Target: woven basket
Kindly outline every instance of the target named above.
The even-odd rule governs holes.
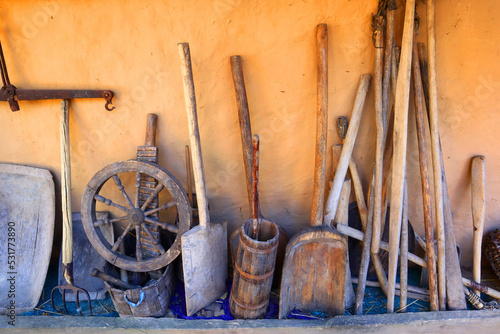
[[[161,317],[166,314],[170,300],[174,290],[173,273],[173,266],[169,265],[160,279],[153,284],[137,289],[124,290],[116,288],[107,282],[104,283],[111,297],[116,310],[122,318],[133,317]]]
[[[498,228],[492,232],[487,235],[484,247],[485,253],[496,275],[500,280],[500,229]]]

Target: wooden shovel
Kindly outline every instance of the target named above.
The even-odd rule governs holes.
[[[197,116],[195,94],[191,63],[190,51],[188,43],[178,43],[178,49],[181,63],[185,100],[192,153],[193,166],[199,218],[199,225],[182,235],[181,239],[187,315],[192,315],[213,302],[226,292],[227,264],[227,223],[211,224],[210,222],[206,192],[205,181]]]
[[[481,155],[473,157],[472,162],[471,171],[472,177],[471,190],[473,225],[474,229],[473,238],[473,280],[478,283],[481,283],[481,249],[485,216],[485,157]],[[479,291],[473,291],[480,296]]]
[[[327,225],[321,225],[322,215],[313,210],[311,216],[311,227],[294,236],[287,245],[280,295],[279,318],[285,318],[291,309],[299,309],[303,311],[323,310],[331,316],[344,314],[344,288],[345,282],[347,247],[347,239]],[[326,95],[323,95],[321,100],[318,96],[317,125],[317,153],[325,155],[316,157],[314,187],[324,187],[325,180],[327,127]],[[324,23],[317,26],[318,63],[326,67],[327,55],[327,27]],[[327,84],[326,71],[318,70],[318,91],[327,91],[321,87]],[[313,203],[322,203],[325,194],[316,189],[312,192],[319,198],[314,198]],[[322,211],[322,204],[313,206]],[[343,181],[345,176],[341,176]]]

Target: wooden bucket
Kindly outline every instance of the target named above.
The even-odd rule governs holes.
[[[170,300],[174,290],[173,273],[173,266],[169,264],[166,268],[164,273],[161,278],[157,280],[154,284],[148,285],[139,289],[122,290],[114,287],[115,286],[105,281],[105,285],[111,297],[116,310],[122,318],[133,317],[161,317],[166,314]]]
[[[279,236],[279,227],[274,223],[265,219],[260,219],[261,223],[259,237],[258,241],[251,238],[252,228],[252,218],[243,224],[240,230],[240,235],[238,247],[234,263],[234,275],[232,288],[230,298],[230,312],[234,318],[253,319],[264,317],[268,306],[275,267]]]

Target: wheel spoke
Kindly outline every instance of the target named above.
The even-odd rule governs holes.
[[[109,206],[112,206],[121,210],[125,212],[129,212],[129,209],[126,208],[122,206],[112,202],[111,200],[104,197],[100,195],[96,194],[94,197],[94,199],[105,204]]]
[[[135,207],[134,206],[130,198],[126,192],[123,185],[122,184],[120,179],[117,174],[112,177],[115,183],[120,191],[121,191],[128,204],[131,209]]]
[[[169,208],[176,206],[176,202],[175,201],[171,201],[170,203],[164,204],[160,207],[144,212],[144,216],[148,216],[155,213],[160,211],[162,210],[166,210]]]
[[[135,228],[136,232],[136,257],[138,261],[142,261],[143,256],[142,251],[142,245],[140,235],[140,226],[136,226]]]
[[[126,228],[122,234],[116,241],[111,249],[113,252],[117,251],[119,247],[122,243],[123,242],[125,237],[130,230],[132,229],[133,225],[131,224],[129,224]]]
[[[142,178],[142,174],[140,173],[136,173],[136,181],[135,185],[136,189],[135,206],[135,208],[139,208],[140,198],[140,189]]]
[[[120,217],[112,219],[96,220],[93,225],[95,226],[93,227],[99,227],[110,224],[116,222],[121,221],[127,218],[127,216],[123,216],[121,217]]]
[[[164,186],[163,184],[159,183],[155,188],[153,192],[147,199],[144,203],[141,208],[142,211],[145,211],[146,209],[157,196],[163,190]]]
[[[144,220],[149,223],[152,224],[159,226],[164,229],[177,234],[179,232],[179,228],[176,226],[172,224],[169,224],[165,222],[156,221],[156,220],[146,217],[145,216]]]
[[[160,253],[160,254],[164,254],[165,252],[164,248],[162,246],[159,241],[154,237],[149,229],[145,223],[142,223],[141,226],[148,236],[152,239],[155,246]]]

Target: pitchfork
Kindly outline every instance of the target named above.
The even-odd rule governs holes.
[[[61,100],[61,107],[60,133],[61,151],[61,190],[62,204],[63,226],[62,255],[62,266],[63,276],[67,284],[55,286],[51,293],[51,303],[54,310],[54,293],[57,289],[61,289],[62,299],[65,311],[69,314],[66,303],[66,292],[71,289],[75,294],[77,307],[77,311],[82,315],[79,299],[79,292],[82,292],[86,297],[88,301],[91,317],[92,315],[92,309],[90,295],[85,289],[78,287],[74,285],[73,268],[73,230],[72,221],[71,198],[71,178],[70,157],[69,134],[69,100]]]

